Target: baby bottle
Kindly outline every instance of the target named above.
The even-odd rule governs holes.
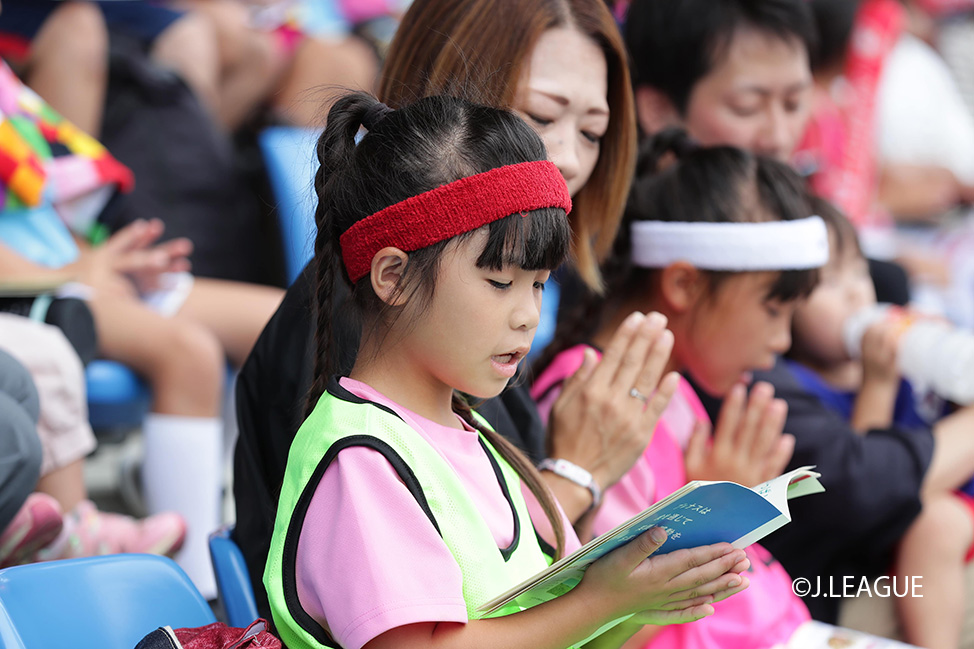
[[[844,344],[851,358],[860,358],[864,332],[873,323],[888,318],[897,318],[903,326],[899,337],[897,357],[900,371],[919,393],[930,392],[961,405],[974,404],[974,332],[958,329],[948,322],[885,304],[876,304],[857,313],[846,321],[843,333]]]

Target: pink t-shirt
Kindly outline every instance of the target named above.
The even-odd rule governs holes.
[[[694,623],[666,626],[648,645],[654,649],[758,649],[785,642],[802,623],[810,619],[806,605],[793,593],[791,579],[782,566],[761,545],[753,544],[746,549],[751,565],[748,575],[750,582],[748,589],[715,605],[716,614]],[[657,425],[652,441],[633,467],[619,482],[607,490],[593,526],[596,534],[606,532],[687,483],[683,449],[676,440],[688,440],[697,419],[704,419],[708,416],[689,382],[681,380],[677,391]],[[532,390],[533,395],[544,396],[547,407],[541,408],[542,417],[546,419],[560,382],[575,372],[581,364],[584,346],[576,346],[560,354],[538,378]]]
[[[462,574],[450,551],[386,458],[373,449],[352,446],[341,451],[327,469],[312,498],[299,539],[297,555],[297,591],[302,606],[345,649],[357,649],[384,632],[402,625],[423,622],[466,622],[468,618],[462,590]],[[342,377],[340,384],[356,396],[389,407],[433,445],[456,471],[483,516],[499,548],[507,548],[513,540],[513,515],[476,431],[442,426],[407,410],[360,382]],[[522,489],[534,520],[541,509],[527,488]],[[570,525],[566,525],[566,552],[580,547]]]

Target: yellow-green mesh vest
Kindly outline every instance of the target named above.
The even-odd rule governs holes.
[[[449,548],[462,571],[463,591],[469,619],[481,617],[476,608],[548,566],[549,561],[540,545],[522,496],[519,476],[481,435],[481,442],[490,457],[503,491],[516,514],[514,540],[509,548],[499,550],[488,527],[452,467],[419,433],[387,407],[360,399],[333,381],[299,430],[290,448],[264,580],[277,631],[289,649],[335,645],[328,634],[301,608],[297,593],[295,570],[299,536],[310,501],[326,469],[339,451],[350,446],[366,446],[382,453],[398,473]],[[506,615],[521,609],[511,605],[492,615]]]

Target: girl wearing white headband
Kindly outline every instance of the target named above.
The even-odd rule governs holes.
[[[787,410],[768,384],[756,384],[747,396],[748,372],[771,366],[776,356],[789,349],[792,312],[818,281],[818,268],[828,260],[828,237],[824,223],[810,211],[801,179],[784,164],[729,147],[695,148],[682,131],[665,131],[644,146],[623,227],[606,274],[608,298],[590,303],[558,333],[546,356],[551,360],[532,387],[543,413],[561,389],[572,390],[570,377],[585,356],[605,347],[609,334],[633,311],[644,312],[672,333],[673,349],[668,369],[691,375],[707,392],[724,397],[726,402],[713,430],[696,393],[683,379],[646,450],[628,474],[606,491],[601,509],[595,514],[594,532],[602,533],[693,479],[730,480],[752,486],[780,474],[791,456],[794,439],[781,434]],[[650,630],[644,640],[653,647],[717,648],[770,647],[812,630],[808,609],[793,592],[789,575],[764,548],[754,544],[747,549],[751,565],[749,590],[717,606],[715,615],[689,625]],[[648,396],[631,390],[629,397],[643,401]],[[660,161],[670,162],[659,172]]]

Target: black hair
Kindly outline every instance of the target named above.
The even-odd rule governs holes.
[[[508,165],[548,159],[541,137],[513,113],[449,97],[428,97],[394,111],[366,93],[352,93],[337,100],[328,114],[327,125],[316,146],[319,165],[314,182],[317,195],[315,257],[317,284],[314,294],[316,351],[314,376],[305,414],[309,414],[323,393],[334,368],[330,347],[333,311],[332,299],[337,276],[351,288],[350,308],[355,312],[360,332],[380,336],[401,317],[404,307],[391,307],[374,295],[369,274],[352,284],[341,258],[340,236],[358,221],[391,205],[459,179]],[[487,243],[476,261],[478,267],[499,270],[510,265],[529,270],[552,269],[560,265],[568,254],[571,234],[564,209],[544,208],[495,220],[488,227]],[[564,534],[557,509],[540,476],[528,460],[498,434],[477,424],[463,396],[454,394],[454,409],[472,426],[480,430],[516,470],[539,499],[555,530],[559,556],[564,548]],[[410,253],[397,289],[414,314],[421,312],[433,295],[440,259],[449,241],[443,241]],[[369,130],[355,143],[362,126]]]
[[[810,11],[805,0],[632,0],[624,26],[625,41],[632,60],[633,86],[648,85],[663,93],[681,115],[685,113],[692,90],[725,54],[737,30],[748,27],[776,37],[786,42],[797,41],[805,47],[811,57],[816,48],[816,36]]]
[[[788,165],[772,158],[730,146],[696,147],[683,129],[669,128],[645,142],[641,150],[637,172],[624,219],[627,226],[638,220],[711,222],[742,222],[801,219],[812,215],[805,186],[799,175]],[[818,282],[818,270],[783,270],[766,295],[767,300],[791,301],[807,296]],[[631,264],[631,244],[630,227],[623,227],[615,243],[613,275],[622,292],[634,282],[641,283],[638,276],[655,270],[633,268]],[[737,273],[722,271],[706,271],[714,288],[726,278]],[[659,169],[670,155],[677,159],[671,164]]]
[[[824,198],[810,194],[809,201],[813,213],[821,217],[825,223],[828,231],[830,244],[830,263],[842,258],[847,250],[853,250],[865,262],[865,256],[862,252],[857,232],[854,225],[836,205]],[[797,321],[793,319],[791,332],[792,344],[790,349],[785,352],[784,357],[803,363],[807,362],[812,356],[806,346],[804,337],[798,334],[800,330],[796,327]]]
[[[808,0],[813,15],[818,45],[811,59],[812,69],[817,72],[842,64],[846,56],[860,2],[859,0]]]
[[[755,222],[806,218],[812,214],[805,186],[800,177],[791,167],[774,159],[729,146],[699,147],[680,128],[668,128],[641,143],[637,171],[624,218],[611,255],[603,270],[607,288],[605,300],[590,293],[559,326],[552,343],[538,362],[538,367],[545,367],[561,350],[593,336],[603,323],[602,318],[634,296],[652,294],[660,269],[638,268],[631,260],[631,226],[637,220],[680,222]],[[818,269],[781,271],[764,299],[786,302],[809,296],[820,278]],[[733,272],[702,270],[709,279],[712,296],[723,281],[737,274]]]
[[[854,249],[860,256],[864,257],[855,227],[837,206],[825,199],[817,196],[810,196],[809,201],[812,212],[822,218],[828,229],[831,242],[835,244],[835,249],[831,251],[832,257],[841,257],[846,250]]]

